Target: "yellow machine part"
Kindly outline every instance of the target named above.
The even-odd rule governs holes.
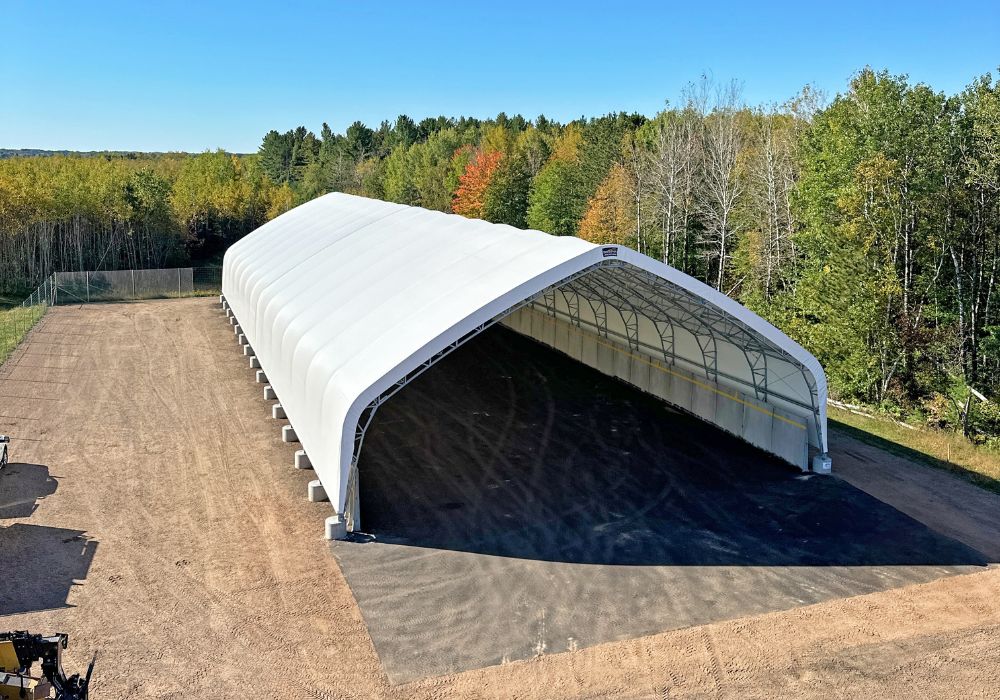
[[[2,641],[0,645],[0,700],[33,700],[48,697],[50,688],[49,683],[43,683],[38,679],[16,673],[20,666],[12,641]]]
[[[0,700],[38,700],[48,697],[50,688],[47,683],[42,684],[38,679],[4,672],[0,672]]]
[[[20,666],[15,650],[13,642],[9,641],[2,641],[0,644],[0,672],[4,671],[12,673],[18,670]]]

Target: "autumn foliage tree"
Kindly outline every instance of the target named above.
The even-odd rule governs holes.
[[[596,243],[610,243],[624,245],[635,242],[635,215],[634,184],[631,176],[626,167],[616,163],[589,201],[587,210],[579,225],[578,236],[588,241]]]
[[[452,208],[455,213],[472,218],[481,218],[486,194],[492,179],[503,159],[503,154],[499,151],[480,151],[467,165],[465,171],[460,177],[459,184],[452,202]]]

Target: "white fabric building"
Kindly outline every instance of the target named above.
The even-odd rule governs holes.
[[[363,434],[379,404],[448,352],[497,321],[698,416],[803,469],[828,470],[825,374],[816,359],[784,334],[735,301],[671,267],[622,246],[592,244],[576,238],[555,236],[407,206],[336,193],[318,198],[272,220],[232,246],[224,257],[223,292],[335,509],[350,530],[359,525],[358,470]]]

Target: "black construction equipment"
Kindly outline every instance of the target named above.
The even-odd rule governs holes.
[[[49,697],[53,689],[57,700],[87,700],[89,692],[89,686],[96,658],[96,653],[88,666],[86,676],[82,678],[77,674],[67,677],[62,667],[61,653],[68,646],[68,635],[60,633],[47,636],[20,631],[0,633],[0,700],[35,700]],[[41,662],[41,677],[31,676],[32,667],[37,662]]]

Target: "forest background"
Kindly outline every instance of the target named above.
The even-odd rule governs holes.
[[[703,79],[690,85],[678,102],[651,116],[621,113],[564,122],[502,114],[490,119],[438,117],[416,121],[404,115],[371,127],[357,121],[340,134],[323,125],[318,134],[304,127],[266,133],[257,154],[57,153],[0,149],[0,295],[17,300],[53,271],[217,265],[228,245],[285,210],[328,192],[341,191],[594,241],[628,245],[700,279],[744,304],[796,339],[824,364],[833,399],[872,406],[901,420],[964,433],[972,442],[1000,445],[1000,410],[992,399],[1000,393],[1000,84],[989,74],[976,78],[959,94],[948,95],[896,75],[864,68],[832,101],[808,87],[784,104],[751,106],[741,99],[740,85]]]

